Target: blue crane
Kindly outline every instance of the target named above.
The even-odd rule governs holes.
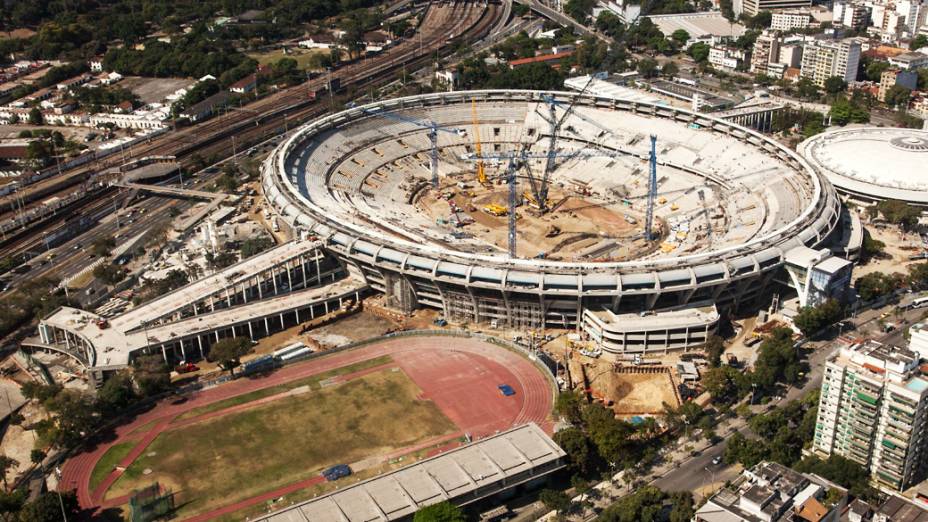
[[[434,121],[429,121],[419,120],[414,118],[391,112],[384,111],[379,108],[375,109],[368,109],[362,108],[361,110],[367,114],[373,116],[377,116],[412,124],[429,130],[428,135],[431,144],[430,167],[433,187],[437,189],[439,184],[438,169],[438,132],[445,132],[461,136],[467,134],[463,129],[442,127]]]

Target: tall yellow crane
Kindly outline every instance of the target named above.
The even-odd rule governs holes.
[[[485,185],[489,184],[486,176],[484,163],[482,159],[481,143],[480,139],[479,124],[475,100],[472,100],[472,118],[474,127],[475,141],[475,149],[478,160],[477,161],[477,179],[480,184]]]

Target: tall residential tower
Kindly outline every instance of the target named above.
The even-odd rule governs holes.
[[[813,447],[813,451],[823,457],[836,454],[857,462],[869,470],[874,484],[888,489],[901,490],[924,479],[928,462],[928,433],[925,426],[928,407],[928,381],[920,375],[918,355],[910,350],[868,341],[840,349],[827,360],[822,386]]]

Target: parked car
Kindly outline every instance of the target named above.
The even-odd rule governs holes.
[[[712,464],[717,466],[717,465],[721,464],[722,460],[723,459],[719,456],[717,456],[712,459]]]
[[[343,464],[339,464],[331,467],[327,469],[322,472],[322,476],[328,481],[334,481],[340,478],[348,476],[352,474],[351,468],[347,465]]]

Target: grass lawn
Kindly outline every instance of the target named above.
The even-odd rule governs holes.
[[[260,53],[249,53],[248,56],[254,59],[262,65],[269,65],[274,63],[283,58],[291,58],[296,60],[299,69],[304,70],[308,68],[312,60],[312,56],[316,54],[329,54],[330,50],[320,49],[291,49],[289,54],[284,54],[281,49]]]
[[[319,382],[336,376],[346,374],[389,363],[393,360],[389,355],[385,355],[346,366],[301,379],[253,391],[248,393],[225,399],[192,409],[179,416],[174,420],[182,420],[191,418],[243,404],[288,391],[303,386],[308,386],[314,390],[320,389]]]
[[[324,468],[339,463],[350,463],[406,447],[455,431],[456,427],[433,403],[416,399],[421,391],[401,370],[389,368],[304,395],[288,397],[247,410],[218,417],[162,433],[126,471],[107,494],[111,498],[157,481],[178,493],[179,517],[183,517],[217,508],[316,475]]]
[[[128,441],[115,444],[108,449],[96,464],[92,472],[90,480],[90,487],[91,491],[95,490],[109,474],[113,469],[132,449],[137,443],[137,441]]]

